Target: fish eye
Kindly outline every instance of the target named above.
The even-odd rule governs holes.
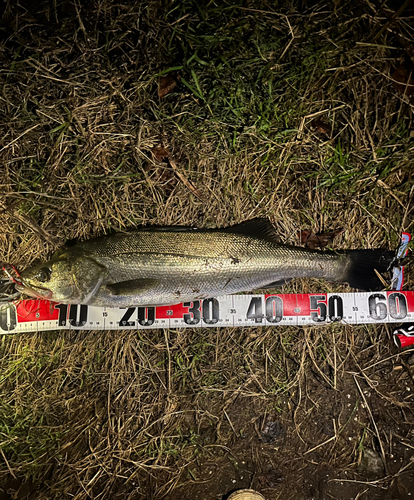
[[[51,277],[51,269],[46,267],[42,268],[37,272],[37,273],[35,277],[37,280],[43,283],[49,281]]]

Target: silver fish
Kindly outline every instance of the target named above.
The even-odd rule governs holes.
[[[146,228],[127,233],[120,233],[101,237],[78,243],[59,252],[48,262],[26,269],[21,275],[21,284],[15,286],[19,291],[31,296],[71,304],[88,304],[96,306],[119,307],[171,304],[234,293],[278,286],[293,278],[304,277],[322,278],[332,282],[346,282],[355,288],[365,290],[382,289],[382,284],[375,271],[384,272],[388,270],[394,258],[394,253],[384,250],[317,251],[279,243],[273,227],[267,219],[255,219],[235,226],[222,229],[199,229],[178,227]]]

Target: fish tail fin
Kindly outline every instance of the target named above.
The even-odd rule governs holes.
[[[367,250],[351,250],[346,252],[350,260],[350,264],[348,267],[344,281],[346,281],[352,287],[360,290],[369,291],[381,290],[386,287],[377,275],[391,270],[394,262],[396,262],[396,256],[394,252],[384,249],[369,249]]]

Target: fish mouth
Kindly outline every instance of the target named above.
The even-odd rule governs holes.
[[[15,287],[16,290],[29,296],[44,300],[51,300],[53,294],[51,290],[33,285],[27,284],[23,282],[20,284],[16,284]]]

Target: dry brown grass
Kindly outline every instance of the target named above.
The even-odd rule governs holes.
[[[143,224],[222,226],[259,216],[269,216],[284,241],[297,244],[297,230],[308,228],[318,232],[344,227],[335,248],[396,247],[401,230],[412,230],[413,101],[393,86],[392,72],[400,63],[409,64],[412,40],[412,11],[403,12],[387,25],[391,10],[363,2],[344,7],[323,3],[307,11],[286,3],[278,12],[259,2],[239,8],[212,4],[199,12],[191,2],[133,2],[124,5],[105,0],[86,4],[48,1],[34,5],[6,2],[2,20],[0,81],[2,189],[0,243],[2,259],[21,267],[49,256],[65,239],[81,239]],[[396,498],[406,499],[413,481],[412,462],[413,382],[412,349],[398,354],[389,327],[333,327],[208,329],[131,332],[58,332],[1,337],[0,498],[142,499],[220,499],[235,488],[254,486],[270,498],[384,498],[385,487]],[[161,101],[156,94],[160,72],[179,65],[184,79],[195,91],[181,83]],[[299,280],[288,287],[295,292],[342,289],[316,280]],[[155,159],[152,150],[160,144],[172,153],[175,167]],[[311,124],[316,117],[331,125],[332,136],[318,133]],[[284,430],[277,436],[265,437],[268,422],[278,422]],[[194,184],[203,199],[194,196],[183,178]],[[386,463],[375,470],[372,461],[376,457]],[[204,37],[213,33],[222,38],[216,42]],[[373,458],[368,466],[366,449],[372,450]],[[372,43],[384,25],[387,29]]]

